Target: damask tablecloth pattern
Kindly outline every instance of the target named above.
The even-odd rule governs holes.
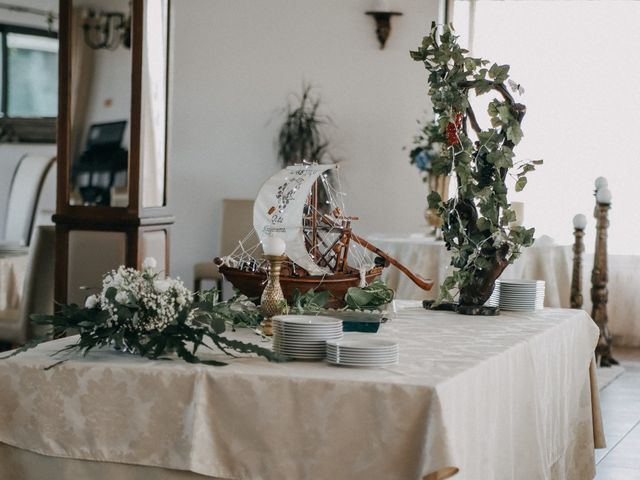
[[[426,312],[412,303],[398,303],[399,313],[382,327],[377,337],[398,340],[400,347],[400,364],[384,368],[338,368],[319,362],[269,363],[260,358],[233,358],[229,366],[217,368],[174,361],[152,361],[108,350],[97,351],[44,371],[57,358],[50,356],[75,338],[58,339],[0,363],[0,443],[54,457],[161,467],[229,479],[339,479],[398,480],[447,478],[459,470],[456,479],[586,479],[594,476],[594,438],[592,396],[598,389],[590,383],[589,368],[599,331],[582,311],[549,309],[532,314],[506,314],[496,317],[466,317],[443,312]],[[0,463],[0,477],[4,478],[18,467]]]

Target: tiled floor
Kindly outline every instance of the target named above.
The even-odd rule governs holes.
[[[607,445],[606,449],[596,450],[597,472],[596,480],[640,480],[640,349],[615,349],[614,356],[624,367],[626,371],[600,392],[604,428]]]

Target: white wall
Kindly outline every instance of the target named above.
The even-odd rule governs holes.
[[[351,213],[362,218],[354,228],[363,233],[388,230],[417,232],[425,224],[423,213],[426,202],[426,188],[401,147],[410,145],[417,121],[429,107],[425,69],[409,58],[409,50],[417,46],[437,15],[437,0],[396,0],[391,6],[405,14],[392,20],[393,30],[384,51],[378,48],[373,19],[363,13],[376,3],[371,0],[271,0],[259,3],[253,0],[196,0],[174,3],[174,57],[171,101],[169,203],[176,217],[172,241],[172,272],[190,283],[193,263],[218,256],[222,198],[254,198],[262,182],[278,169],[273,142],[281,121],[278,113],[290,93],[299,92],[303,79],[316,84],[336,127],[330,132],[334,154],[343,159],[341,176]]]

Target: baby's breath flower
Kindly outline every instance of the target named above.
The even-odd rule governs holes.
[[[144,270],[151,269],[155,269],[157,265],[157,262],[155,258],[151,257],[146,257],[143,262],[142,267]]]
[[[97,306],[98,302],[98,297],[95,295],[91,295],[86,298],[85,303],[85,307],[91,309],[95,308]]]

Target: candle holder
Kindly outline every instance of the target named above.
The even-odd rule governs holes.
[[[592,283],[591,293],[592,307],[592,318],[601,330],[595,352],[601,366],[606,367],[619,364],[612,356],[611,350],[612,342],[612,337],[608,327],[608,317],[607,313],[608,293],[607,285],[608,281],[607,248],[607,231],[609,224],[608,216],[610,193],[603,202],[601,197],[597,202],[594,214],[596,218],[596,228],[597,232],[594,262],[591,279]]]
[[[269,271],[267,283],[261,297],[260,311],[264,317],[261,327],[264,335],[272,336],[272,323],[271,318],[276,315],[280,315],[286,313],[287,309],[287,304],[283,294],[279,280],[282,263],[286,260],[287,256],[269,255],[264,255],[264,257],[269,263]]]
[[[584,227],[574,226],[574,235],[575,239],[573,247],[573,251],[574,255],[573,260],[573,267],[570,298],[570,307],[574,309],[581,309],[583,305],[582,284],[582,255],[584,252],[584,246],[583,239],[585,234]]]
[[[384,49],[384,47],[391,31],[391,17],[396,16],[401,16],[402,12],[392,11],[386,11],[377,10],[373,11],[366,11],[366,15],[372,16],[375,20],[376,24],[376,35],[380,45],[380,49]]]

